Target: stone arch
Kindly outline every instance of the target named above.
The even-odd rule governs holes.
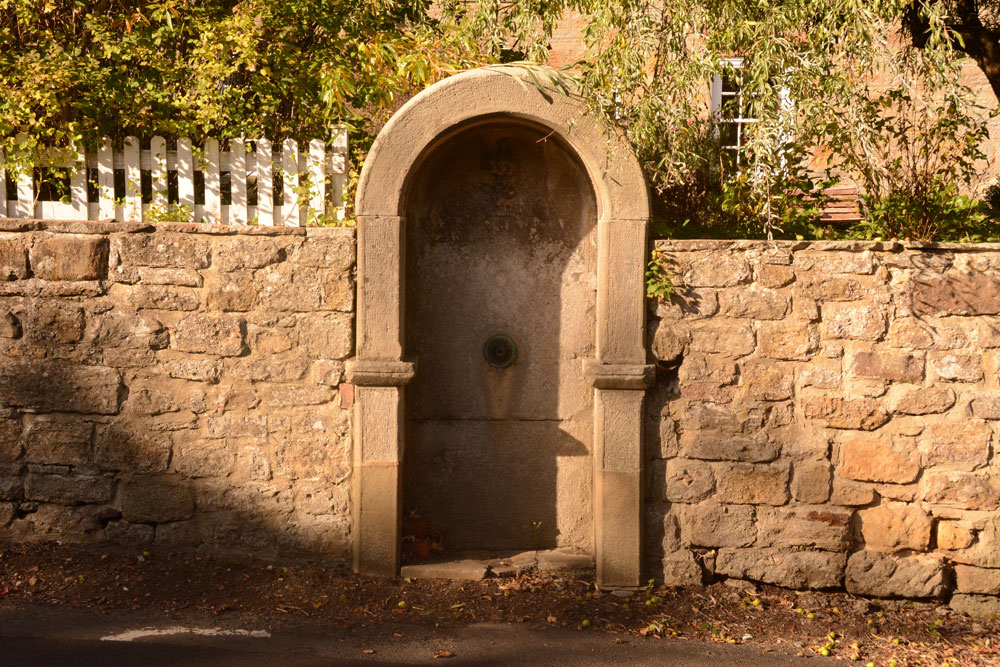
[[[637,587],[641,581],[641,452],[643,396],[652,378],[644,342],[644,275],[649,206],[648,194],[639,164],[628,147],[602,128],[580,100],[544,85],[538,86],[524,67],[502,66],[467,71],[435,84],[406,103],[379,133],[362,171],[356,203],[358,238],[356,356],[347,363],[348,379],[357,386],[354,411],[353,496],[354,569],[359,572],[396,575],[399,568],[402,451],[405,445],[403,386],[420,370],[404,356],[404,299],[407,187],[423,158],[457,129],[479,120],[522,122],[550,129],[573,152],[589,176],[597,202],[597,278],[595,356],[582,362],[594,389],[593,479],[594,545],[598,584],[607,587]]]

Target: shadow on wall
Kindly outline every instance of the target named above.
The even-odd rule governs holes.
[[[67,246],[66,257],[77,257],[83,246],[103,245],[103,258],[91,274],[45,279],[26,267],[0,294],[0,540],[108,541],[128,546],[207,547],[264,557],[299,555],[331,560],[344,560],[350,551],[348,411],[341,407],[341,360],[351,353],[351,332],[353,241],[349,233],[314,243],[336,246],[340,259],[321,268],[303,234],[262,233],[247,239],[183,232],[111,234],[110,273],[107,269],[108,237],[96,234],[24,234],[16,237],[35,269],[49,256],[38,249],[53,239]],[[328,284],[337,277],[339,292]]]
[[[436,144],[418,164],[407,185],[406,294],[406,357],[419,359],[417,375],[406,391],[407,436],[404,464],[404,508],[441,533],[448,550],[529,549],[569,546],[592,550],[592,474],[593,392],[582,372],[582,360],[594,356],[596,281],[596,198],[585,169],[566,146],[548,130],[508,118],[484,120],[459,129]],[[508,337],[516,348],[516,360],[508,367],[491,366],[485,355],[486,342],[497,335]],[[404,531],[421,526],[411,521],[404,524]]]

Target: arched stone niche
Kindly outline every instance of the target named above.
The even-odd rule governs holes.
[[[543,443],[551,437],[556,454],[582,456],[557,473],[571,481],[542,491],[538,504],[559,503],[551,518],[559,528],[550,539],[593,550],[600,587],[633,588],[641,584],[642,418],[644,393],[652,378],[644,344],[644,269],[649,211],[648,194],[639,166],[629,149],[602,129],[579,100],[535,85],[524,69],[506,66],[471,70],[437,83],[411,100],[384,126],[366,160],[357,195],[358,243],[356,355],[347,365],[348,379],[355,384],[353,456],[353,534],[355,571],[372,574],[399,574],[404,465],[432,474],[419,449],[443,436],[421,434],[427,424],[441,422],[461,440],[511,446],[510,430],[522,429],[524,440]],[[504,371],[489,370],[473,352],[487,333],[519,327],[512,307],[488,306],[476,286],[485,284],[505,256],[504,244],[519,245],[517,261],[537,267],[520,291],[526,301],[536,291],[542,300],[524,305],[545,319],[546,307],[560,321],[549,328],[526,325],[512,334],[525,357]],[[465,346],[450,345],[429,320],[454,301],[477,301],[448,311]],[[459,263],[449,263],[450,252],[486,258],[465,276]],[[591,495],[580,499],[585,513],[564,512],[583,479]],[[461,288],[451,300],[428,298],[427,293],[457,282]],[[511,381],[517,394],[537,395],[518,406],[496,398],[512,396]],[[590,292],[566,277],[593,271]],[[431,387],[440,389],[446,409],[435,411]],[[547,431],[531,431],[530,421],[559,423]],[[542,463],[528,462],[521,468],[542,478]],[[449,386],[449,380],[468,375],[468,389]],[[497,547],[514,546],[499,528]],[[465,536],[466,547],[483,538],[482,531]],[[544,480],[521,479],[520,483],[544,488]],[[546,398],[546,376],[552,377],[553,397]],[[420,374],[408,401],[406,385]],[[517,302],[516,288],[500,300]],[[564,408],[582,400],[584,412]],[[440,475],[471,475],[449,469]],[[523,507],[516,524],[531,514]],[[423,264],[407,267],[416,255]],[[483,306],[482,318],[469,312]],[[554,278],[544,283],[546,268]]]

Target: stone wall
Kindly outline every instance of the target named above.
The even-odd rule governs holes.
[[[341,381],[344,360],[352,352],[354,238],[352,230],[146,225],[0,220],[0,540],[62,539],[176,546],[208,545],[261,555],[303,553],[337,559],[349,553],[349,407],[353,394]]]
[[[847,242],[657,242],[677,282],[677,295],[668,303],[655,304],[649,331],[659,378],[649,397],[647,445],[647,554],[650,568],[672,583],[695,583],[712,574],[800,588],[844,588],[859,595],[922,598],[951,596],[952,605],[965,611],[1000,607],[1000,461],[996,454],[1000,424],[1000,246],[920,245]]]

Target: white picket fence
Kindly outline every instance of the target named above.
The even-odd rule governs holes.
[[[174,149],[168,150],[164,137],[152,137],[149,149],[141,149],[138,137],[127,137],[120,151],[106,138],[99,151],[79,154],[74,161],[49,156],[34,168],[57,167],[70,169],[68,201],[42,201],[35,189],[33,169],[10,170],[14,186],[10,192],[0,153],[0,216],[51,219],[138,221],[162,220],[169,206],[183,206],[196,222],[301,226],[324,214],[343,221],[348,165],[346,129],[334,132],[331,151],[326,149],[327,141],[312,139],[304,152],[290,139],[273,148],[269,140],[230,139],[226,150],[220,150],[220,141],[211,138],[204,143],[202,156],[197,155],[190,139],[179,138]],[[204,188],[203,203],[195,203],[195,172],[202,172]],[[148,171],[152,197],[144,204],[142,197],[142,173]],[[124,197],[115,197],[115,171],[124,171]],[[96,172],[97,198],[88,201],[88,174]],[[168,172],[176,172],[176,195],[168,197]],[[222,182],[228,173],[230,204],[223,204]],[[256,204],[247,196],[256,187]]]

